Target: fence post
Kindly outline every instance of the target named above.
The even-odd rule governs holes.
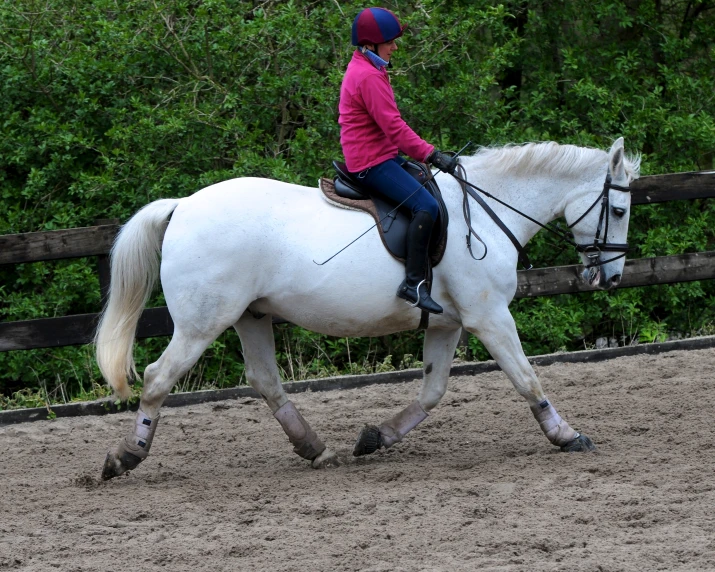
[[[101,300],[101,307],[104,308],[109,292],[111,274],[109,254],[101,254],[97,256],[97,268],[100,286]],[[118,225],[121,221],[118,219],[98,219],[94,221],[96,226],[109,225]]]
[[[467,330],[463,328],[458,343],[457,347],[465,352],[465,358],[468,360],[470,357],[470,352],[468,343],[469,341],[470,334]]]

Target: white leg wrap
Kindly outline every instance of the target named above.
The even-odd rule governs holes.
[[[127,449],[133,454],[143,459],[148,455],[156,430],[160,416],[152,419],[139,408],[135,421],[135,426],[133,435],[127,437],[125,441],[128,446]]]
[[[120,441],[116,450],[108,452],[102,472],[102,479],[107,480],[122,475],[138,466],[148,455],[158,422],[159,416],[152,418],[139,409],[136,417],[134,429],[130,434]]]
[[[563,420],[553,406],[548,400],[544,401],[530,408],[539,423],[542,430],[553,445],[561,446],[579,437],[579,433],[570,427],[568,423]]]
[[[381,441],[383,446],[387,448],[402,440],[404,436],[421,422],[429,416],[416,399],[406,408],[391,419],[384,423],[379,427]]]
[[[300,456],[311,461],[320,455],[327,448],[290,400],[274,413],[274,417],[277,419],[288,437],[290,442],[294,445],[294,452]]]

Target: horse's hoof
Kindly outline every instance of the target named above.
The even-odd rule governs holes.
[[[377,426],[371,425],[366,425],[361,431],[353,450],[353,456],[357,457],[374,453],[377,450],[382,447],[382,441],[379,429]]]
[[[596,447],[589,437],[581,434],[571,441],[561,446],[560,449],[563,452],[589,452],[596,451]]]
[[[126,451],[119,455],[111,451],[109,451],[105,459],[102,474],[102,480],[108,480],[115,477],[124,475],[128,471],[134,469],[141,462],[140,458]]]
[[[336,454],[328,449],[325,449],[321,454],[312,461],[312,467],[315,469],[332,468],[339,467],[340,463],[338,458]]]

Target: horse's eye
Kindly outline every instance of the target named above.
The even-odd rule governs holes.
[[[620,218],[624,216],[626,212],[626,209],[621,207],[614,207],[613,210],[614,215]]]

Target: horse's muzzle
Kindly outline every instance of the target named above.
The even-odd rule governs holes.
[[[582,276],[584,282],[600,290],[610,290],[616,287],[620,284],[622,278],[622,274],[615,274],[608,278],[604,276],[604,274],[599,267],[593,267],[584,270]]]

